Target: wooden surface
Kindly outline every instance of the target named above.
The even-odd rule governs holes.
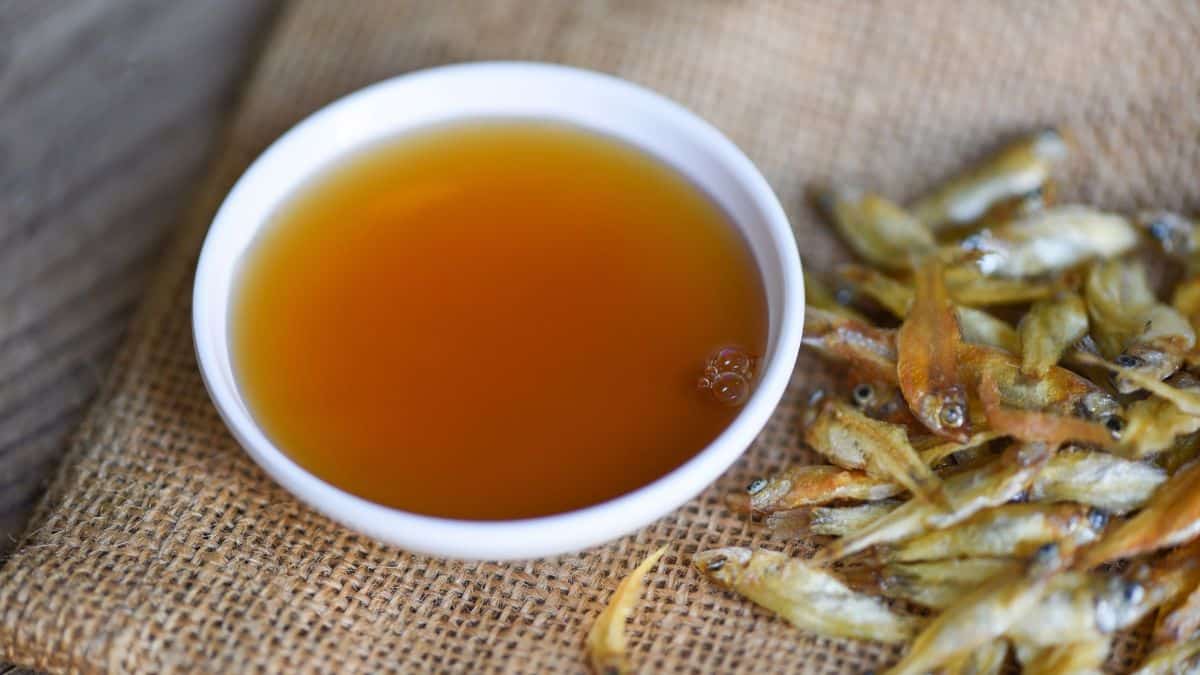
[[[104,375],[175,216],[184,208],[236,95],[238,83],[277,5],[269,0],[0,0],[0,557],[12,546],[71,432]]]
[[[12,546],[59,458],[65,442],[105,374],[174,219],[187,202],[236,95],[238,83],[277,5],[271,0],[205,0],[191,3],[165,0],[0,0],[0,559]],[[0,663],[0,675],[27,673]]]

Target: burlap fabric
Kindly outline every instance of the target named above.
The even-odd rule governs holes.
[[[744,459],[705,494],[647,529],[584,554],[516,564],[464,564],[410,555],[347,531],[304,507],[263,475],[230,438],[206,397],[192,354],[189,315],[191,280],[200,240],[221,197],[251,159],[299,118],[342,94],[390,75],[448,62],[495,58],[557,61],[614,73],[672,96],[725,130],[766,173],[791,216],[802,253],[812,268],[822,269],[844,254],[801,200],[804,183],[827,176],[863,183],[905,200],[1013,133],[1053,121],[1071,124],[1079,150],[1065,180],[1065,194],[1116,208],[1144,206],[1195,207],[1200,199],[1200,69],[1194,65],[1200,38],[1200,4],[1193,2],[999,2],[585,1],[421,2],[304,0],[287,6],[245,93],[219,159],[183,222],[103,394],[74,439],[72,450],[26,538],[0,571],[0,641],[5,659],[47,670],[65,672],[580,672],[586,629],[619,580],[642,556],[663,543],[671,544],[631,625],[636,660],[646,672],[862,672],[896,658],[894,648],[815,638],[698,579],[687,565],[695,550],[722,545],[805,546],[772,538],[722,507],[722,496],[766,470],[800,458],[794,420],[803,391],[821,378],[817,362],[802,358],[790,395]],[[1135,638],[1124,642],[1112,668],[1125,669],[1141,650]]]

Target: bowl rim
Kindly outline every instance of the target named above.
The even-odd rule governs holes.
[[[471,560],[531,559],[578,551],[613,540],[665,516],[706,488],[742,454],[767,422],[785,392],[798,356],[804,312],[803,275],[796,242],[785,212],[765,178],[738,147],[708,122],[666,97],[615,76],[561,65],[515,61],[486,61],[442,66],[404,74],[367,86],[327,104],[286,131],[252,162],[227,194],[214,216],[199,255],[192,296],[193,342],[202,379],[221,418],[239,444],[266,473],[300,501],[349,528],[411,552]],[[763,218],[780,274],[779,322],[755,391],[734,420],[709,444],[684,463],[650,483],[612,499],[564,513],[517,520],[485,521],[452,519],[413,513],[375,503],[346,491],[309,472],[274,444],[247,412],[235,384],[222,375],[228,365],[228,331],[215,332],[211,318],[216,310],[227,314],[234,283],[219,297],[214,288],[222,283],[221,259],[231,254],[220,249],[222,232],[247,225],[233,216],[252,188],[284,155],[283,148],[325,130],[331,119],[350,108],[368,106],[372,97],[395,96],[397,90],[438,79],[448,84],[478,82],[478,78],[519,78],[523,81],[590,87],[652,108],[716,155],[749,194]],[[338,156],[314,160],[303,178],[289,183],[284,193],[337,162]],[[250,226],[255,234],[270,218],[264,218]],[[754,255],[761,274],[765,262]],[[232,253],[238,259],[245,248]]]

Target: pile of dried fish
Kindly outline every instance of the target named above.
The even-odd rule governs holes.
[[[808,277],[804,345],[839,366],[840,384],[812,397],[802,440],[828,463],[792,466],[754,481],[729,504],[786,534],[824,542],[810,559],[736,547],[699,552],[693,563],[707,577],[770,610],[802,630],[826,636],[909,643],[904,656],[889,673],[995,673],[1012,657],[1026,673],[1100,673],[1116,634],[1154,616],[1153,645],[1138,673],[1200,673],[1200,540],[1200,368],[1200,226],[1174,213],[1147,213],[1133,217],[1055,201],[1051,170],[1069,149],[1063,133],[1049,129],[1022,139],[906,208],[867,191],[839,186],[821,191],[816,201],[863,264],[843,266],[829,282]]]

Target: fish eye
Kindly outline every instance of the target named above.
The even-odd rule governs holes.
[[[706,567],[708,571],[716,571],[720,570],[724,566],[726,562],[726,558],[720,557],[722,558],[716,558],[712,560],[707,563]]]
[[[852,391],[852,396],[855,402],[861,405],[864,405],[870,402],[874,394],[874,389],[870,384],[862,383],[854,387]]]
[[[1122,589],[1122,596],[1125,601],[1131,603],[1140,602],[1144,595],[1144,588],[1139,582],[1127,582]]]
[[[1171,229],[1168,223],[1161,219],[1157,219],[1149,224],[1149,232],[1154,238],[1160,241],[1167,241],[1169,238]]]
[[[746,489],[749,494],[752,495],[762,491],[767,485],[767,480],[762,478],[758,478],[749,483]]]
[[[956,428],[962,426],[965,420],[965,416],[962,406],[958,404],[951,404],[943,407],[939,414],[939,420],[945,427]]]
[[[1135,368],[1143,364],[1143,360],[1139,357],[1127,354],[1122,354],[1116,357],[1115,362],[1117,365],[1128,368]]]
[[[1055,558],[1058,554],[1059,549],[1058,544],[1054,542],[1050,542],[1039,547],[1035,552],[1033,558],[1034,562],[1043,564],[1048,563]]]
[[[854,294],[853,290],[847,287],[840,287],[835,290],[834,295],[835,302],[840,305],[845,306],[852,305],[854,298]]]
[[[1113,415],[1104,420],[1104,426],[1110,433],[1114,439],[1119,439],[1126,425],[1125,421],[1119,416]]]
[[[1089,510],[1087,515],[1088,521],[1092,528],[1098,530],[1103,528],[1107,525],[1108,519],[1108,514],[1100,509],[1093,508]]]

